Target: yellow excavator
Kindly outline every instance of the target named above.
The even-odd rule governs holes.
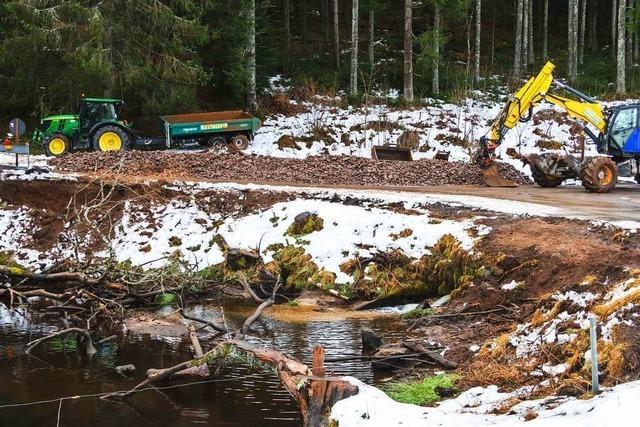
[[[527,122],[532,118],[534,106],[544,101],[558,106],[580,125],[585,134],[595,143],[599,156],[582,159],[567,153],[550,152],[519,157],[530,166],[534,182],[543,187],[556,187],[568,178],[581,179],[583,185],[588,191],[600,193],[612,191],[616,184],[619,175],[623,169],[625,175],[632,175],[635,167],[635,179],[640,184],[640,104],[626,104],[607,108],[594,99],[563,83],[554,79],[553,72],[555,67],[553,63],[547,62],[538,75],[529,79],[509,100],[493,122],[488,134],[480,139],[480,147],[475,159],[484,167],[483,176],[487,186],[508,187],[518,186],[514,182],[499,176],[496,149],[500,146],[506,133],[520,122]],[[575,96],[578,100],[562,97],[549,92],[552,85]]]

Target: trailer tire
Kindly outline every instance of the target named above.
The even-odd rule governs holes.
[[[71,147],[70,142],[67,136],[59,133],[55,133],[44,139],[43,145],[44,151],[47,156],[59,157],[69,152]]]
[[[211,137],[205,141],[200,141],[199,143],[202,147],[210,149],[216,147],[223,147],[226,143],[226,139],[222,136],[213,136]]]
[[[232,151],[242,151],[248,148],[249,144],[249,139],[246,135],[242,134],[238,134],[232,136],[229,141],[230,145],[230,149],[232,149]]]
[[[581,173],[582,184],[587,191],[597,193],[606,193],[611,191],[616,186],[618,177],[618,169],[616,164],[611,158],[605,157],[592,157],[583,167]]]
[[[531,166],[532,177],[535,183],[541,187],[546,188],[554,188],[560,185],[565,180],[562,178],[550,177],[534,165]]]
[[[113,151],[119,151],[128,150],[130,146],[130,136],[120,127],[112,125],[106,125],[97,130],[94,134],[92,139],[94,150],[102,152]]]

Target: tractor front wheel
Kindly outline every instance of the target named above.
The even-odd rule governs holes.
[[[587,161],[587,163],[583,166],[581,176],[582,184],[588,192],[602,193],[606,193],[611,191],[616,186],[618,177],[618,169],[616,164],[611,158],[605,157],[594,157]]]
[[[70,151],[70,143],[68,137],[63,134],[56,133],[51,135],[44,140],[43,147],[46,155],[51,156],[58,157]]]
[[[120,151],[129,149],[130,141],[130,137],[124,130],[116,126],[108,125],[99,129],[93,136],[93,146],[96,151],[106,152],[109,151]]]

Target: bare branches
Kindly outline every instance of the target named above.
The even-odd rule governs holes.
[[[36,347],[44,342],[48,341],[52,339],[64,336],[71,334],[76,334],[81,336],[84,340],[85,352],[90,357],[97,353],[92,341],[91,337],[88,331],[83,329],[77,328],[68,328],[38,339],[28,343],[26,348],[25,353],[28,354]]]

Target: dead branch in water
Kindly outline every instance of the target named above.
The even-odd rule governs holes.
[[[69,328],[54,333],[44,337],[35,340],[28,343],[26,347],[25,353],[28,354],[36,347],[44,342],[48,341],[55,338],[72,334],[76,334],[82,336],[84,339],[85,350],[86,354],[90,357],[97,353],[92,341],[91,337],[88,331],[83,329],[77,328]]]

